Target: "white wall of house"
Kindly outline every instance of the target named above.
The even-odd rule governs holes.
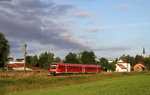
[[[19,67],[17,68],[11,68],[14,70],[19,71],[23,71],[24,69],[24,67]],[[27,71],[32,71],[32,69],[26,68]]]
[[[126,72],[128,70],[120,68],[116,63],[116,72]]]
[[[117,63],[116,65],[116,72],[130,72],[131,71],[131,67],[130,63]],[[125,67],[127,68],[125,69],[123,69],[119,66],[117,64],[121,64]]]

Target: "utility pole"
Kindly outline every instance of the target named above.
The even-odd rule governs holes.
[[[24,44],[24,72],[26,75],[26,53],[27,55],[26,48],[27,46],[25,42]]]

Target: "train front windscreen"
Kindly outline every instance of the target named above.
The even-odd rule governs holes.
[[[56,66],[56,64],[52,64],[51,67],[51,69],[56,69],[57,64]]]

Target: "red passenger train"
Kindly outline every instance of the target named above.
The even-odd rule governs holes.
[[[61,63],[52,63],[50,66],[50,73],[54,75],[63,74],[75,74],[82,73],[80,74],[84,73],[82,74],[87,73],[97,73],[101,72],[101,68],[102,69],[100,65],[89,65],[75,64]]]

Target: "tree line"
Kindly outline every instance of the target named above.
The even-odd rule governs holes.
[[[33,56],[27,56],[26,58],[27,66],[34,67],[40,67],[45,69],[48,70],[51,63],[58,62],[71,63],[78,64],[82,64],[97,65],[101,65],[104,71],[110,70],[115,71],[116,65],[115,65],[119,59],[122,59],[124,62],[131,63],[131,65],[132,67],[140,61],[144,63],[148,70],[149,69],[150,71],[150,57],[146,58],[144,58],[140,55],[136,55],[135,57],[128,55],[123,55],[119,58],[115,58],[117,59],[111,63],[110,64],[106,58],[101,58],[98,60],[96,60],[96,57],[93,51],[82,51],[84,52],[74,53],[71,52],[69,53],[65,56],[65,59],[61,59],[60,57],[55,57],[53,53],[48,52],[42,53],[38,56],[37,55]],[[3,67],[6,62],[8,58],[7,58],[9,54],[10,47],[9,42],[1,32],[0,34],[0,67]]]
[[[82,51],[84,52],[76,53],[71,53],[73,52],[68,53],[65,57],[65,59],[62,59],[58,57],[54,57],[54,54],[52,53],[47,52],[40,54],[39,58],[37,55],[33,56],[27,56],[26,61],[27,61],[27,65],[33,67],[31,66],[40,67],[45,69],[49,69],[50,64],[56,62],[72,63],[73,64],[83,64],[96,65],[100,65],[102,66],[104,71],[110,70],[115,71],[116,65],[115,67],[116,62],[114,62],[110,64],[106,58],[102,58],[97,61],[96,61],[95,57],[96,59],[96,57],[93,51]]]
[[[117,62],[118,60],[122,59],[123,61],[131,64],[131,67],[134,67],[137,63],[141,62],[146,66],[149,71],[150,69],[150,57],[144,58],[140,55],[136,55],[134,58],[134,56],[126,55],[125,54],[118,58],[116,58],[116,60],[110,63],[109,62],[106,58],[103,57],[98,60],[96,60],[96,57],[93,51],[82,51],[84,52],[76,53],[71,53],[73,52],[68,53],[65,57],[65,59],[62,59],[58,57],[54,57],[54,54],[52,53],[47,53],[49,52],[42,53],[38,58],[37,55],[33,56],[27,56],[27,60],[28,66],[32,66],[39,67],[46,69],[49,69],[49,65],[52,63],[57,62],[72,63],[77,64],[82,64],[97,65],[101,65],[103,70],[103,71],[112,70],[110,71],[115,71]]]

